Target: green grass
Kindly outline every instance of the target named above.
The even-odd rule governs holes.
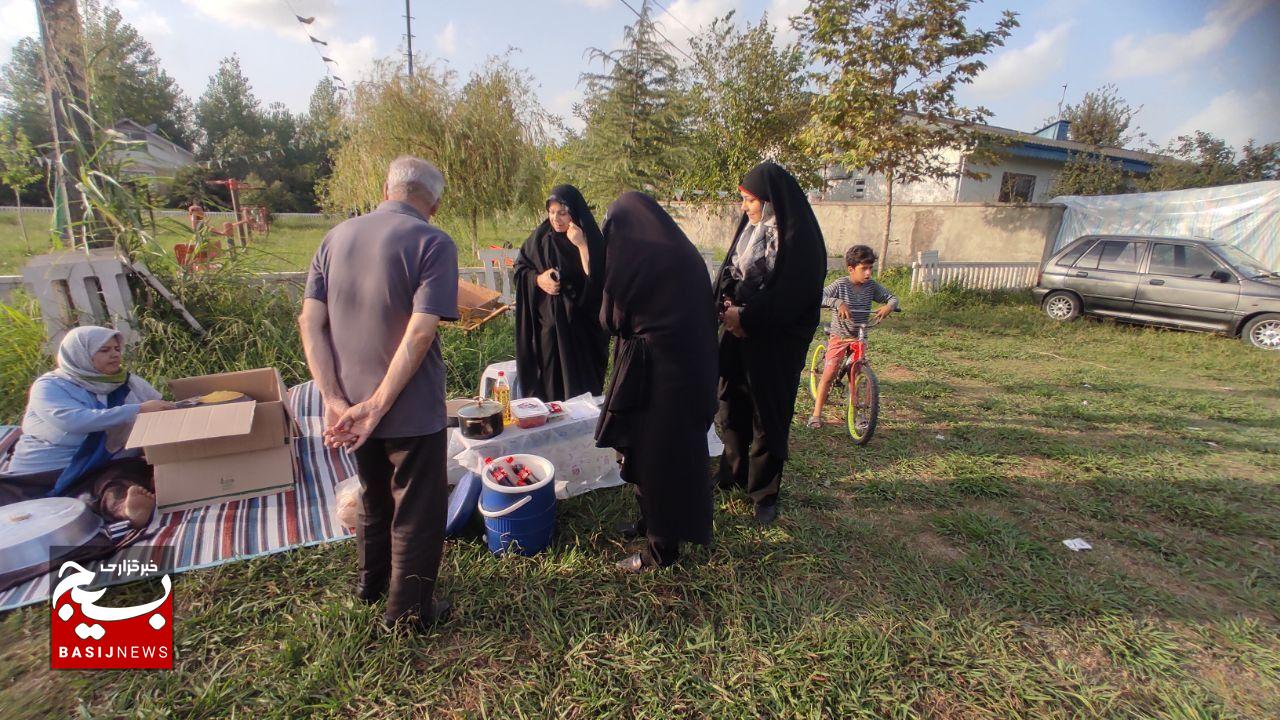
[[[1022,296],[949,292],[903,299],[904,311],[873,333],[871,355],[882,385],[881,425],[869,446],[857,449],[836,423],[815,431],[801,427],[812,403],[801,393],[779,523],[765,530],[752,526],[750,505],[742,495],[718,496],[714,547],[695,551],[672,570],[622,577],[611,566],[629,550],[610,530],[634,511],[625,489],[598,491],[561,504],[559,542],[537,558],[494,559],[475,539],[449,542],[440,590],[456,601],[453,620],[425,637],[377,637],[371,632],[379,612],[350,598],[357,563],[353,542],[336,543],[182,575],[176,579],[177,669],[171,673],[49,672],[47,607],[28,608],[0,617],[0,708],[13,717],[507,717],[1118,718],[1259,718],[1280,716],[1280,569],[1280,363],[1236,340],[1087,321],[1052,325]],[[509,343],[509,324],[482,339],[446,339],[471,348],[450,357],[469,366],[450,377],[456,385]],[[1073,554],[1060,541],[1080,536],[1095,550]]]
[[[260,271],[301,271],[307,269],[316,249],[327,231],[337,224],[339,218],[313,217],[279,217],[267,237],[256,237],[242,259]],[[519,249],[537,222],[525,217],[511,216],[480,223],[478,242],[471,238],[469,225],[455,221],[441,220],[440,224],[452,236],[459,248],[459,261],[461,266],[479,266],[475,250],[509,245]],[[31,243],[31,252],[27,253],[16,213],[0,213],[0,275],[19,275],[29,256],[53,251],[49,238],[50,214],[25,212],[22,217]],[[174,244],[191,242],[192,236],[185,226],[185,218],[160,218],[159,248],[168,256],[172,256]],[[716,261],[724,260],[725,249],[718,246],[709,250]],[[221,218],[214,218],[214,224],[221,223]]]
[[[259,237],[252,243],[248,254],[256,269],[264,271],[283,271],[306,270],[318,245],[325,235],[340,219],[319,217],[281,217],[274,222],[270,233],[264,238]],[[442,221],[442,227],[451,234],[459,248],[460,264],[467,266],[479,265],[474,250],[511,243],[516,248],[522,244],[536,223],[526,218],[510,217],[479,223],[479,242],[472,242],[469,227],[457,222]],[[20,274],[28,256],[16,213],[0,213],[0,274]],[[33,255],[51,251],[49,236],[50,214],[24,213],[23,220],[30,238]],[[160,228],[159,243],[166,253],[171,254],[174,244],[191,242],[191,233],[185,229],[185,218],[164,218],[159,221]],[[218,225],[222,220],[214,217],[213,224]]]

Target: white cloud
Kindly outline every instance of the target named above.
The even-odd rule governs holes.
[[[129,23],[134,26],[144,37],[169,36],[174,33],[168,20],[154,11],[149,10],[137,15],[131,15],[127,18]]]
[[[1197,130],[1204,130],[1224,139],[1237,148],[1252,139],[1265,143],[1280,139],[1280,98],[1269,88],[1261,88],[1251,93],[1231,90],[1217,96],[1205,107],[1187,120],[1172,133],[1173,137],[1190,134]]]
[[[448,57],[452,56],[456,53],[457,47],[457,30],[454,22],[450,20],[440,31],[435,34],[434,38],[438,51],[441,56]]]
[[[1114,77],[1132,77],[1164,74],[1192,64],[1227,45],[1241,25],[1262,8],[1268,0],[1223,0],[1206,13],[1204,23],[1186,34],[1164,33],[1139,38],[1132,34],[1123,36],[1113,44],[1110,72]]]
[[[114,3],[119,10],[126,11],[132,11],[140,9],[141,4],[140,0],[115,0]]]
[[[336,74],[343,78],[348,87],[352,87],[353,83],[367,77],[372,69],[377,56],[377,48],[375,39],[369,35],[364,35],[357,40],[350,42],[338,40],[331,40],[325,50],[325,54],[337,61]]]
[[[573,114],[573,108],[576,103],[580,103],[583,99],[584,95],[580,89],[572,88],[556,95],[545,105],[549,111],[563,118],[567,126],[576,131],[580,131],[585,127],[585,123],[579,118]]]
[[[7,53],[12,45],[24,37],[38,37],[38,28],[35,9],[35,3],[30,0],[8,0],[0,4],[0,46]]]
[[[602,8],[607,6],[613,4],[613,0],[575,0],[576,3],[592,8]]]
[[[739,0],[677,0],[664,3],[668,13],[655,5],[651,9],[655,23],[666,37],[684,52],[689,52],[689,40],[695,32],[700,32],[713,20],[737,8]]]
[[[184,3],[208,18],[233,27],[271,30],[283,37],[303,42],[309,42],[305,35],[333,28],[337,9],[335,0],[294,0],[288,5],[278,0],[183,0]],[[309,25],[302,25],[295,16],[293,10],[301,17],[315,17],[314,22]]]
[[[1067,50],[1067,39],[1074,22],[1066,21],[1046,31],[1037,31],[1031,44],[1024,47],[1006,50],[998,54],[974,80],[971,90],[978,96],[991,99],[1004,97],[1036,85],[1064,64]]]
[[[768,10],[769,19],[783,42],[795,42],[798,38],[798,34],[791,25],[791,18],[803,14],[809,0],[771,0]]]

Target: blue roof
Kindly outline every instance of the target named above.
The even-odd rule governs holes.
[[[1073,151],[1067,148],[1025,141],[1021,141],[1007,147],[999,148],[999,151],[1015,156],[1055,161],[1064,163],[1068,161],[1073,154],[1082,151]],[[1153,168],[1152,163],[1133,159],[1115,157],[1104,152],[1103,154],[1113,161],[1119,162],[1124,171],[1139,174],[1149,174]]]

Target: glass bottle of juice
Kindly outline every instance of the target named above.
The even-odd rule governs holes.
[[[507,382],[504,371],[499,371],[497,380],[492,391],[493,399],[502,405],[502,409],[503,421],[506,426],[513,422],[510,405],[510,387]]]

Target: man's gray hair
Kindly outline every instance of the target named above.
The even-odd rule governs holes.
[[[438,168],[430,162],[413,156],[403,155],[395,159],[390,163],[386,182],[389,193],[399,193],[429,196],[428,201],[436,204],[441,198],[445,184],[444,176]]]

